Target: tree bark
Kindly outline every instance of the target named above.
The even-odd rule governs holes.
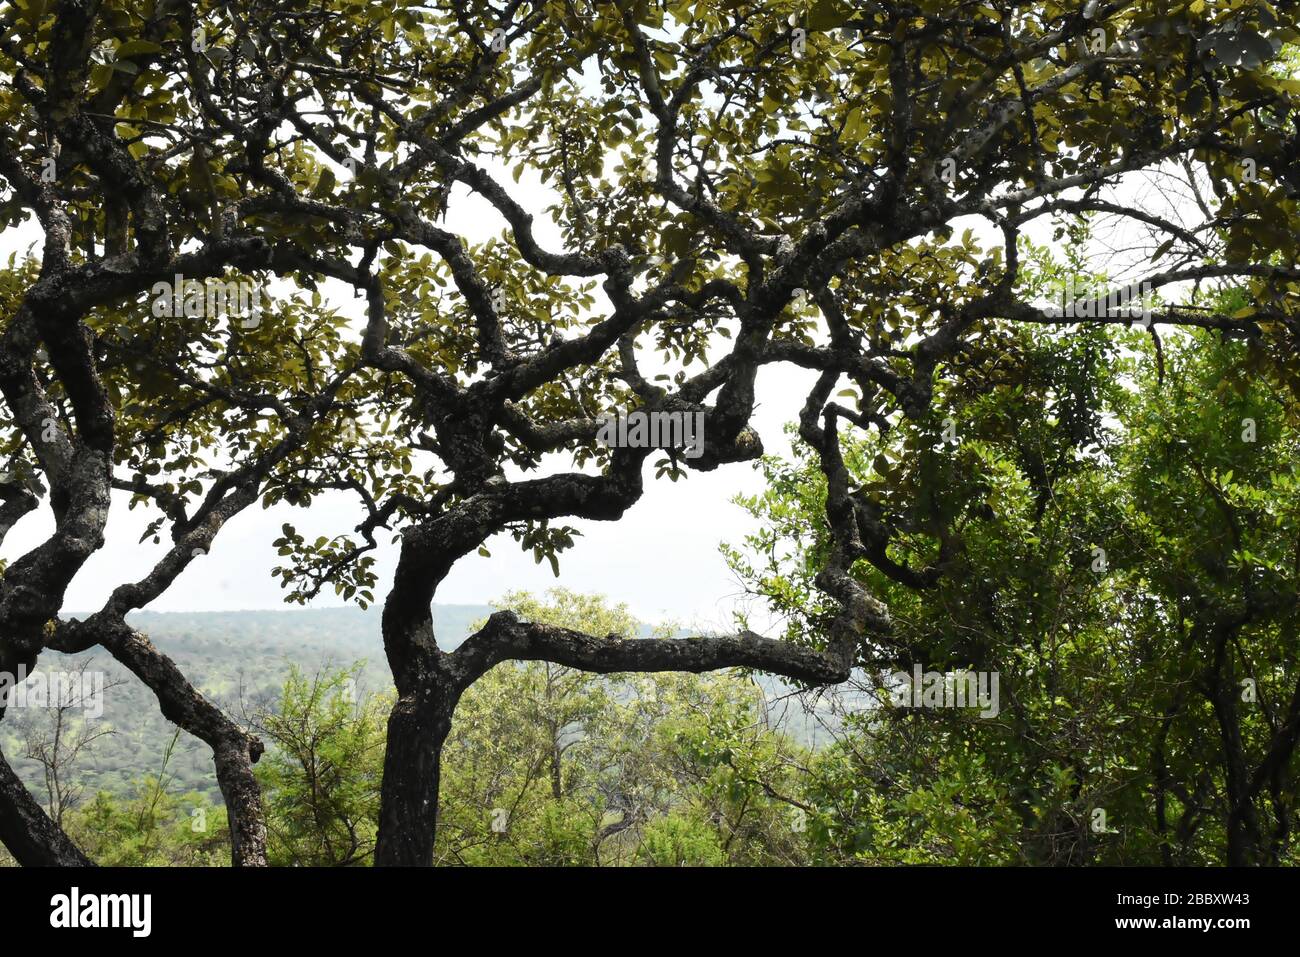
[[[417,694],[399,698],[389,717],[381,798],[381,811],[375,855],[375,866],[428,866],[432,864],[437,819],[440,764],[443,745],[450,730],[456,696],[452,688],[436,681],[432,687]]]
[[[465,546],[457,550],[447,546],[430,549],[429,531],[418,527],[406,530],[392,589],[385,601],[382,623],[385,650],[398,696],[389,718],[375,855],[375,866],[432,866],[441,753],[463,685],[458,685],[446,669],[446,655],[438,649],[434,635],[431,606],[435,589]]]

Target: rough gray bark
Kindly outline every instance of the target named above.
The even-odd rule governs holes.
[[[452,715],[458,694],[454,688],[437,679],[425,680],[420,693],[400,697],[389,716],[378,837],[375,853],[375,866],[426,866],[431,863],[436,832],[442,747],[450,731]]]

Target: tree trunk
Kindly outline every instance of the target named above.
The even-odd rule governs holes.
[[[267,865],[267,834],[260,786],[254,774],[246,740],[241,739],[222,744],[214,749],[214,760],[218,782],[225,801],[231,842],[232,865],[238,867],[263,867]]]
[[[458,682],[447,668],[446,655],[439,650],[434,635],[432,613],[434,591],[457,557],[470,546],[458,548],[419,527],[405,531],[393,587],[385,600],[382,623],[385,650],[398,696],[388,721],[379,824],[375,853],[375,866],[432,866],[436,827],[441,750],[451,727],[452,713],[465,684]]]
[[[450,729],[456,696],[449,686],[440,681],[417,693],[399,698],[389,718],[381,796],[381,810],[375,856],[375,866],[428,866],[432,864],[437,819],[440,764],[442,748]]]
[[[551,764],[550,771],[552,796],[557,802],[563,798],[562,751],[558,731],[554,731],[552,735]]]
[[[1240,717],[1237,707],[1237,686],[1228,656],[1229,643],[1241,622],[1219,623],[1215,630],[1215,657],[1208,676],[1210,699],[1219,725],[1223,754],[1224,787],[1228,808],[1226,824],[1227,865],[1236,867],[1258,865],[1260,843],[1260,829],[1241,731]]]

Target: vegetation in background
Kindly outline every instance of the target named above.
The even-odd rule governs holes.
[[[937,417],[959,422],[957,443],[945,442],[939,424],[900,422],[880,439],[846,443],[858,524],[872,554],[853,570],[894,612],[892,638],[863,643],[860,684],[882,707],[849,713],[843,739],[816,757],[805,785],[817,812],[809,823],[819,859],[927,863],[1148,864],[1294,863],[1300,705],[1297,596],[1300,585],[1300,409],[1290,382],[1262,374],[1257,345],[1201,331],[1165,338],[1095,329],[1066,336],[1022,331],[936,396]],[[818,642],[827,615],[811,583],[829,539],[820,518],[825,484],[805,449],[794,462],[763,461],[769,491],[742,501],[762,527],[728,555],[734,570],[784,618],[791,641]],[[1002,710],[989,720],[971,711],[891,708],[889,673],[924,669],[998,671]]]

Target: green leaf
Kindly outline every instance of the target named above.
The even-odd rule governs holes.
[[[119,59],[130,56],[161,53],[164,49],[158,44],[150,41],[139,39],[133,39],[121,45],[116,51],[116,55]]]

